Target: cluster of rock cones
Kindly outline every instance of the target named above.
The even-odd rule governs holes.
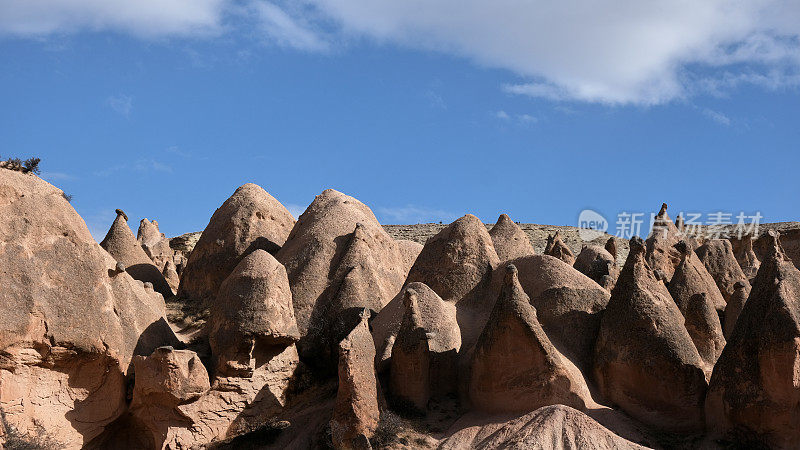
[[[0,169],[0,441],[10,448],[25,442],[49,443],[59,448],[374,448],[727,448],[800,448],[800,272],[783,250],[779,234],[772,231],[759,259],[751,242],[700,241],[683,236],[662,206],[652,236],[630,240],[630,253],[620,271],[613,237],[603,246],[587,244],[577,256],[554,234],[542,255],[536,254],[524,232],[505,214],[490,231],[472,214],[458,219],[422,245],[390,238],[364,203],[331,189],[320,194],[296,222],[284,207],[258,185],[244,184],[216,211],[190,255],[172,249],[155,221],[142,220],[136,238],[121,210],[100,247],[58,189],[32,175]],[[167,304],[194,313],[194,321],[167,320]]]

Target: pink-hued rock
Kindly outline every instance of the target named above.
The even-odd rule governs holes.
[[[152,222],[145,218],[140,221],[140,223],[137,234],[137,241],[147,255],[159,269],[163,270],[167,261],[173,261],[174,252],[169,245],[169,241],[159,229],[158,222],[154,220]]]
[[[760,267],[760,262],[753,248],[753,239],[751,233],[743,236],[737,252],[735,252],[735,257],[748,281],[751,282],[755,277]]]
[[[370,312],[364,309],[361,320],[340,344],[338,376],[339,383],[333,415],[330,425],[333,444],[338,449],[357,448],[359,442],[363,442],[373,436],[380,419],[380,411],[378,401],[378,384],[374,368],[375,349],[368,323]]]
[[[177,294],[179,298],[209,305],[214,299],[222,283],[230,274],[243,257],[257,249],[262,249],[272,254],[278,251],[286,240],[295,222],[288,210],[261,187],[250,182],[238,188],[214,213],[196,245],[189,256],[186,266],[181,275],[180,287]]]
[[[619,275],[619,270],[616,261],[616,256],[612,255],[608,250],[598,245],[590,244],[584,246],[575,261],[573,267],[596,282],[602,287],[610,292],[613,288]],[[613,242],[613,236],[609,242]],[[616,251],[615,246],[611,248]]]
[[[726,340],[731,338],[736,323],[743,309],[749,295],[751,289],[750,285],[741,281],[737,281],[734,286],[734,292],[726,306],[724,318],[725,317],[723,329],[724,335]]]
[[[592,403],[587,386],[579,370],[553,346],[538,321],[535,310],[519,282],[517,268],[513,265],[508,265],[500,296],[496,301],[487,325],[478,339],[472,358],[469,397],[474,408],[490,412],[525,412],[539,407],[556,404],[563,404],[585,410],[587,403]]]
[[[562,240],[558,231],[553,235],[549,236],[547,242],[544,252],[545,255],[552,256],[563,261],[570,266],[573,265],[576,259],[572,251]]]
[[[404,272],[407,274],[417,259],[423,248],[423,244],[408,240],[399,240],[397,241],[404,264]]]
[[[63,448],[79,448],[101,433],[105,427],[125,412],[125,378],[134,354],[149,354],[156,347],[177,342],[164,318],[165,306],[162,297],[145,291],[142,285],[117,267],[117,262],[95,242],[83,221],[63,196],[63,192],[35,176],[0,169],[0,322],[0,406],[9,425],[21,433],[36,436],[41,429]]]
[[[489,232],[496,252],[501,261],[507,261],[522,257],[534,255],[534,249],[526,233],[515,223],[510,218],[507,214],[502,214]]]
[[[681,254],[673,247],[681,238],[681,232],[672,221],[667,213],[667,204],[663,203],[659,212],[655,217],[651,234],[646,241],[646,260],[651,270],[664,272],[667,281],[672,278],[675,269],[681,260]]]
[[[603,316],[595,350],[594,377],[605,401],[617,406],[634,418],[656,429],[675,432],[698,431],[704,428],[703,403],[707,386],[703,362],[684,324],[684,318],[663,283],[657,279],[645,259],[644,241],[635,236],[630,242],[630,252]]]
[[[734,285],[740,281],[745,283],[749,286],[749,282],[735,258],[732,248],[731,242],[727,239],[712,239],[704,242],[696,251],[697,256],[703,263],[708,271],[714,279],[726,302],[729,301],[734,291]]]
[[[176,267],[172,260],[168,260],[164,265],[163,269],[162,274],[169,285],[173,292],[177,292],[178,286],[179,288],[180,279],[176,269]]]
[[[736,439],[745,434],[770,448],[785,449],[797,448],[800,437],[800,336],[800,273],[782,249],[777,231],[769,231],[773,240],[772,249],[762,263],[747,301],[729,340],[714,369],[706,401],[706,412],[709,431],[715,436],[727,435]]]
[[[106,236],[100,244],[115,260],[123,264],[128,272],[134,279],[151,283],[156,291],[165,297],[171,297],[173,292],[159,269],[141,247],[136,239],[127,223],[128,217],[122,210],[116,209],[117,216]]]

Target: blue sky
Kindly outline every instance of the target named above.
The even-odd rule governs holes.
[[[91,0],[73,2],[0,0],[0,156],[41,156],[44,177],[66,191],[96,237],[101,239],[120,207],[129,214],[134,231],[141,216],[156,219],[167,236],[203,229],[214,210],[241,184],[254,181],[298,214],[325,188],[335,188],[368,203],[382,223],[448,222],[468,212],[492,223],[503,212],[522,222],[575,225],[580,211],[589,207],[610,219],[612,232],[619,211],[651,213],[666,201],[674,218],[677,212],[758,212],[768,221],[800,220],[800,5],[789,1],[741,1],[732,8],[711,0],[699,10],[690,2],[573,1],[566,5],[505,0],[497,2],[462,1],[308,0],[293,2],[206,0],[146,0],[134,12],[116,0],[101,8]]]

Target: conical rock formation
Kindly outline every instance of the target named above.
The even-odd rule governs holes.
[[[480,335],[473,354],[469,390],[469,397],[474,407],[481,410],[493,412],[524,412],[538,407],[556,404],[562,404],[583,410],[591,400],[586,384],[578,369],[559,353],[550,341],[538,321],[535,310],[519,282],[515,265],[508,265],[501,293],[495,304],[486,327]]]
[[[665,274],[667,280],[671,279],[677,266],[681,260],[681,254],[673,247],[681,238],[680,232],[667,213],[667,204],[663,203],[659,212],[655,217],[651,233],[646,240],[646,260],[650,268],[655,271],[660,270]]]
[[[238,188],[214,213],[189,257],[181,278],[178,297],[208,305],[213,301],[221,284],[230,274],[243,257],[257,249],[262,249],[273,254],[284,244],[294,224],[294,219],[285,207],[258,185],[248,183]]]
[[[142,248],[148,256],[158,268],[163,269],[167,261],[173,260],[174,253],[169,244],[169,240],[160,232],[157,221],[149,221],[146,217],[140,221],[139,228],[137,234],[137,240]]]
[[[526,233],[515,223],[510,218],[507,214],[501,214],[496,223],[489,232],[496,252],[501,261],[507,261],[522,257],[534,255],[534,249]]]
[[[656,279],[651,268],[645,260],[644,242],[635,236],[630,242],[630,253],[616,285],[602,319],[595,351],[594,369],[595,379],[605,400],[616,405],[633,417],[654,428],[671,431],[701,431],[704,425],[703,402],[707,384],[703,368],[704,364],[684,324],[684,319],[663,283]]]
[[[35,176],[0,169],[0,331],[0,406],[7,424],[24,436],[36,437],[42,431],[64,448],[78,448],[99,434],[126,410],[125,381],[134,354],[149,354],[157,347],[178,342],[164,319],[165,307],[162,297],[147,293],[141,284],[122,271],[116,270],[117,262],[96,243],[82,219],[64,198],[62,191]]]
[[[736,282],[741,281],[747,283],[749,287],[749,282],[735,258],[732,249],[732,243],[727,239],[713,239],[705,242],[696,250],[696,254],[703,263],[708,271],[714,279],[726,302],[729,301],[734,291],[734,286]]]
[[[619,274],[619,270],[616,263],[616,257],[610,253],[605,248],[592,244],[584,245],[575,261],[573,267],[596,282],[602,287],[610,292],[615,284]]]
[[[368,323],[370,312],[364,309],[361,320],[340,344],[338,377],[339,383],[333,415],[330,425],[333,444],[338,449],[357,448],[374,435],[380,416],[378,401],[378,385],[374,367],[375,349]]]
[[[710,432],[719,435],[739,436],[748,434],[770,448],[796,448],[800,438],[800,337],[800,273],[780,246],[778,232],[769,231],[773,241],[771,251],[762,264],[732,335],[715,368],[712,376],[706,401],[706,412]]]
[[[544,252],[545,255],[549,255],[561,260],[570,266],[574,264],[575,260],[574,252],[563,242],[558,231],[553,235],[549,236],[547,242]]]
[[[177,292],[178,286],[179,288],[180,279],[176,269],[176,267],[172,260],[168,260],[164,265],[163,269],[162,274],[164,278],[169,285],[173,292]]]
[[[760,266],[760,262],[753,248],[753,240],[752,235],[748,234],[742,237],[739,250],[735,255],[736,259],[739,264],[742,271],[749,282],[752,282],[756,275]]]
[[[750,285],[741,281],[737,281],[734,286],[734,292],[726,306],[725,313],[725,317],[723,329],[726,340],[731,338],[735,325],[743,309],[749,295],[751,289]]]
[[[115,260],[125,265],[127,271],[134,279],[151,283],[156,291],[166,298],[172,296],[173,292],[158,267],[156,267],[150,257],[142,249],[127,223],[127,216],[123,211],[118,209],[116,218],[104,239],[100,244]]]

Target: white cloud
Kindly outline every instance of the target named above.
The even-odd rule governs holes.
[[[34,36],[81,31],[121,31],[148,38],[169,35],[195,35],[199,33],[212,34],[219,31],[223,8],[229,0],[22,0],[0,0],[0,34],[9,34],[27,36]]]
[[[70,174],[59,172],[52,172],[44,171],[40,173],[40,178],[41,178],[50,182],[57,181],[69,181],[77,179]]]
[[[277,5],[268,1],[255,0],[252,4],[258,18],[261,31],[272,41],[280,45],[307,51],[324,51],[328,49],[329,45],[304,19],[298,14],[291,16],[283,9]]]
[[[487,2],[483,0],[307,0],[336,20],[346,33],[371,37],[379,41],[461,55],[486,66],[508,69],[520,75],[526,82],[506,86],[505,91],[559,101],[574,100],[615,104],[657,104],[691,95],[695,91],[684,75],[693,70],[714,72],[733,65],[756,65],[755,71],[784,66],[796,69],[800,64],[798,37],[800,33],[800,2],[793,0],[706,0],[609,0],[545,2],[506,0]]]
[[[459,217],[455,214],[446,211],[416,206],[414,205],[408,205],[403,207],[378,207],[376,211],[381,223],[392,224],[408,224],[437,222],[441,221],[447,223],[451,222]]]
[[[509,114],[502,110],[495,112],[495,117],[499,119],[505,120],[509,120],[510,118]]]
[[[711,120],[721,125],[728,126],[731,124],[731,119],[727,116],[719,112],[706,108],[701,110],[702,114]]]
[[[133,104],[133,99],[131,96],[120,94],[121,95],[112,96],[107,98],[106,102],[112,109],[118,113],[127,117],[130,113],[132,109]]]

